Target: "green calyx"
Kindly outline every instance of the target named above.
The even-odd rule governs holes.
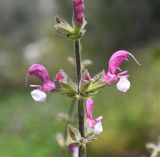
[[[59,79],[55,79],[56,87],[56,91],[66,96],[71,97],[75,97],[77,89],[77,86],[70,78],[63,70],[58,71],[62,73],[63,73],[64,78],[60,80]]]
[[[91,79],[90,77],[88,72],[89,71],[85,69],[83,72],[81,81],[80,94],[77,93],[77,86],[69,77],[63,70],[60,70],[61,74],[62,72],[64,76],[64,79],[60,80],[56,80],[55,78],[56,87],[56,91],[66,96],[71,97],[78,97],[76,96],[83,98],[89,97],[93,96],[98,93],[98,91],[106,85],[103,81],[103,76],[104,78],[105,73],[106,72],[102,71],[96,75]],[[86,77],[90,78],[90,79],[87,80],[85,77]]]
[[[78,129],[75,128],[69,124],[67,128],[67,134],[66,145],[76,144],[79,145],[83,145],[85,144],[96,140],[96,136],[94,135],[90,135],[85,137],[81,137],[81,135]]]
[[[105,86],[107,85],[103,82],[103,78],[105,74],[104,70],[102,71],[96,75],[90,80],[86,81],[82,79],[81,87],[80,92],[81,90],[81,94],[84,98],[85,97],[93,96],[98,93],[99,90]],[[88,72],[86,69],[84,72],[84,74],[85,76],[87,72],[88,74]]]
[[[54,26],[58,32],[63,34],[67,36],[66,37],[71,39],[73,40],[77,40],[81,38],[85,34],[86,30],[84,30],[84,26],[85,27],[87,23],[85,22],[84,22],[80,25],[76,25],[72,26],[66,21],[62,18],[61,18],[58,16],[55,17],[56,24]]]

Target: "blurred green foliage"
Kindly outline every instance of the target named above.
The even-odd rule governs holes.
[[[146,155],[145,147],[144,146],[146,142],[153,140],[160,134],[160,108],[159,110],[160,96],[160,33],[160,12],[159,8],[160,4],[160,0],[136,0],[132,1],[122,0],[107,0],[93,1],[86,0],[86,19],[88,23],[86,36],[82,41],[83,58],[88,58],[93,60],[93,65],[88,67],[92,76],[101,70],[106,68],[109,57],[112,53],[118,49],[124,49],[128,50],[134,54],[143,66],[138,66],[131,60],[125,64],[125,69],[129,69],[131,84],[131,88],[129,92],[125,94],[118,92],[115,87],[108,87],[104,89],[94,98],[95,104],[95,117],[99,115],[103,115],[104,132],[99,137],[96,142],[89,144],[88,149],[88,156],[96,157],[97,156],[103,157],[110,156],[114,157],[121,156],[132,157]],[[63,69],[75,80],[74,70],[67,60],[67,56],[74,56],[72,41],[66,40],[54,30],[54,16],[57,14],[71,22],[72,10],[72,1],[41,0],[37,1],[32,0],[28,1],[24,0],[1,0],[0,5],[0,105],[0,157],[52,157],[59,156],[60,150],[55,139],[55,134],[62,131],[65,125],[59,122],[56,117],[58,112],[67,112],[69,107],[70,99],[54,94],[49,95],[46,104],[38,104],[33,101],[30,95],[30,89],[24,86],[28,66],[33,63],[43,63],[49,70],[52,79],[58,69]],[[30,83],[32,78],[28,78]]]

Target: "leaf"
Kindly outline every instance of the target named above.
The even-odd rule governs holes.
[[[68,145],[78,143],[81,141],[81,136],[79,131],[75,128],[70,125],[68,125],[67,132],[67,143]]]
[[[74,32],[74,28],[66,21],[58,16],[56,16],[55,19],[56,22],[55,27],[58,32],[68,35],[69,34],[73,34]]]

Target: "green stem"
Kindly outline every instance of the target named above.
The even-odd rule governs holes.
[[[74,44],[75,48],[76,64],[77,79],[78,85],[77,92],[78,96],[77,94],[78,98],[77,96],[78,102],[78,116],[79,126],[79,130],[81,134],[81,137],[85,138],[84,125],[84,113],[83,98],[82,99],[80,93],[81,81],[82,73],[81,62],[81,58],[80,43],[80,39],[79,39],[75,41],[75,46]],[[86,145],[84,144],[85,145],[80,145],[79,148],[79,157],[86,157]]]

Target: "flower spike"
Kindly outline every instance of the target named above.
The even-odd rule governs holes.
[[[90,98],[89,97],[86,101],[86,111],[87,115],[88,127],[90,127],[93,131],[94,133],[99,134],[103,131],[102,124],[101,120],[102,120],[103,117],[101,116],[95,119],[94,119],[92,115],[93,105],[93,100]]]
[[[48,93],[52,92],[55,88],[55,84],[50,78],[48,72],[44,66],[40,64],[34,64],[29,67],[28,72],[29,75],[33,75],[39,78],[42,82],[42,84],[40,85],[31,85],[29,86],[34,87],[38,89],[32,91],[31,93],[32,97],[35,101],[42,102],[44,102],[46,98]]]

